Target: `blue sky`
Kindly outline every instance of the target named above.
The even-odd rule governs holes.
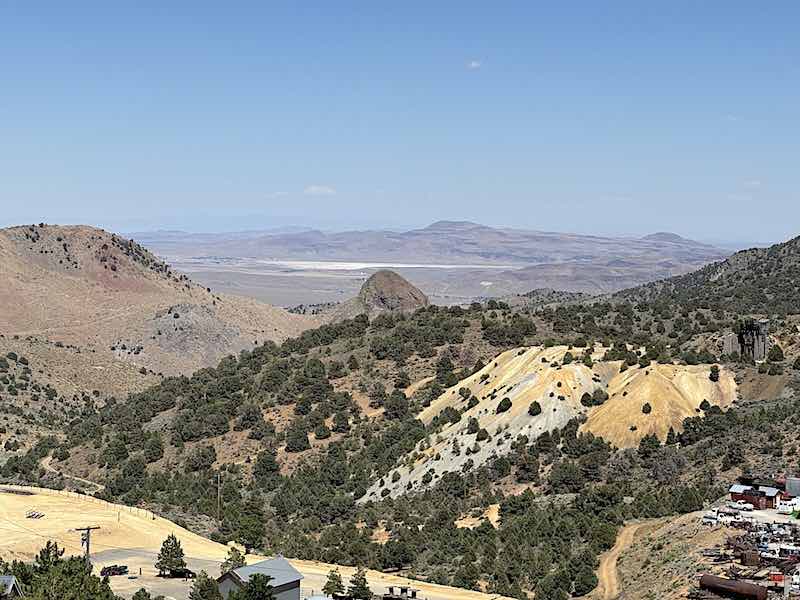
[[[412,227],[440,219],[467,219],[489,224],[551,230],[636,235],[665,229],[708,240],[769,241],[800,234],[800,34],[800,3],[794,2],[354,2],[50,2],[0,1],[0,224],[37,221],[90,223],[127,231],[165,227],[193,230],[247,229],[294,224],[333,228]]]

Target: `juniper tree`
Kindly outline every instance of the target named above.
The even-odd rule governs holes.
[[[174,534],[170,534],[164,541],[159,552],[157,560],[154,566],[159,572],[159,574],[163,575],[168,572],[172,572],[186,568],[186,563],[184,559],[184,552],[180,543]]]
[[[200,571],[197,576],[189,593],[188,600],[223,600],[216,581],[212,578],[204,571]],[[225,573],[224,566],[224,562],[222,573]],[[230,560],[230,552],[229,557]]]
[[[321,590],[328,596],[343,595],[345,591],[345,587],[341,576],[337,568],[328,572],[327,581]]]

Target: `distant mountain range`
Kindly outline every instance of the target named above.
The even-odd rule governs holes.
[[[723,257],[724,252],[706,244],[687,239],[673,233],[660,232],[640,238],[621,238],[491,227],[464,221],[440,221],[423,228],[401,232],[378,230],[327,232],[316,230],[249,232],[217,234],[194,234],[174,232],[160,232],[136,234],[136,239],[158,252],[169,250],[182,256],[202,254],[220,256],[296,260],[364,261],[375,262],[395,261],[438,264],[444,263],[528,266],[535,264],[625,258],[666,258],[664,254],[677,260],[694,262]]]
[[[492,227],[465,221],[440,221],[423,228],[401,232],[380,230],[329,232],[314,230],[251,232],[224,234],[196,234],[173,232],[136,233],[136,239],[183,270],[192,272],[195,278],[225,291],[247,293],[276,304],[309,303],[341,300],[354,296],[365,279],[380,268],[391,268],[404,275],[437,303],[463,302],[486,296],[499,296],[546,287],[568,291],[598,293],[611,292],[658,279],[685,273],[726,257],[727,251],[671,233],[659,232],[640,238],[599,236]],[[303,275],[314,276],[313,290],[304,290],[296,278]],[[287,272],[295,276],[292,288],[284,286]]]

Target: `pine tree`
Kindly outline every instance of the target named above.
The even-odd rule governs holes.
[[[194,582],[191,590],[189,594],[189,600],[222,600],[222,596],[218,588],[217,582],[213,578],[209,577],[205,571],[200,571],[197,576]],[[228,572],[223,570],[223,573]]]
[[[321,590],[328,596],[341,595],[345,593],[345,587],[341,576],[337,568],[333,570],[329,571],[326,583]]]
[[[351,577],[349,586],[348,587],[348,595],[355,600],[371,600],[372,594],[367,581],[365,572],[363,568],[359,567],[355,574]]]
[[[286,434],[286,452],[300,452],[309,449],[310,447],[307,430],[304,421],[298,418],[291,423]]]
[[[251,576],[247,584],[238,591],[229,595],[228,600],[274,600],[274,591],[271,582],[273,578],[267,575],[258,573]]]
[[[155,567],[162,576],[168,572],[171,573],[178,570],[186,568],[186,563],[184,559],[184,552],[180,543],[174,534],[170,534],[162,544]]]
[[[771,347],[768,353],[768,358],[769,362],[780,362],[785,359],[784,354],[780,346],[776,344]]]
[[[673,428],[671,426],[670,428],[667,435],[666,441],[666,445],[672,445],[676,443],[677,443],[677,437],[675,432]]]
[[[333,431],[339,433],[346,433],[350,430],[349,417],[347,413],[343,411],[337,411],[334,416]]]
[[[246,565],[245,556],[233,545],[229,550],[226,560],[222,564],[220,569],[222,574],[224,574]]]

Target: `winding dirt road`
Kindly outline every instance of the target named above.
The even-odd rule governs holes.
[[[607,552],[601,557],[597,575],[598,581],[595,597],[601,600],[614,600],[620,595],[617,567],[617,562],[621,553],[632,545],[635,535],[640,528],[647,524],[646,522],[639,522],[625,525],[620,532],[613,548]]]
[[[105,490],[105,486],[96,482],[68,474],[60,471],[52,466],[51,463],[53,459],[52,455],[46,455],[40,462],[40,466],[47,471],[61,476],[65,478],[73,480],[95,488],[91,493],[94,494]]]

